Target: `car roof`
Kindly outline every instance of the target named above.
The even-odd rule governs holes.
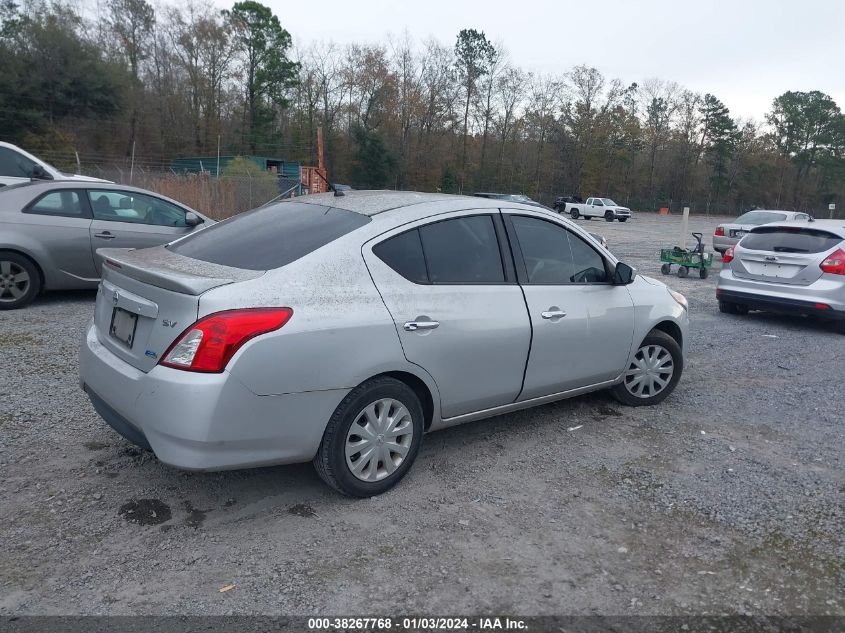
[[[443,202],[457,202],[469,203],[475,208],[486,208],[497,209],[503,201],[497,199],[449,194],[397,191],[377,190],[369,191],[356,190],[345,191],[343,196],[336,196],[332,193],[311,194],[303,197],[294,198],[290,201],[318,205],[350,211],[368,216],[375,216],[385,212],[423,204]],[[509,204],[523,204],[516,202],[509,202]]]
[[[806,228],[827,231],[845,239],[845,220],[817,220],[811,221],[802,220],[789,222],[780,221],[765,224],[752,230],[752,232],[762,229],[781,228],[788,228],[792,229],[799,228]]]

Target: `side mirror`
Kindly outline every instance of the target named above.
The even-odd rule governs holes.
[[[612,278],[613,285],[627,285],[633,282],[636,274],[633,268],[623,262],[618,262],[615,269]]]
[[[38,164],[34,164],[31,173],[31,178],[38,180],[53,180],[53,177],[49,174],[46,171],[42,166]]]
[[[187,212],[185,215],[185,221],[186,225],[190,227],[194,227],[204,222],[198,215],[192,212]]]

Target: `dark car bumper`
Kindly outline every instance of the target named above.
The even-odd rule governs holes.
[[[751,309],[791,314],[810,315],[832,320],[845,320],[845,311],[833,309],[827,304],[791,299],[724,290],[717,287],[716,294],[718,301],[746,306]]]

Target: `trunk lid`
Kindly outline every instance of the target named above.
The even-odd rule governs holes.
[[[789,227],[779,226],[768,226],[758,228],[743,238],[735,250],[734,259],[731,264],[734,277],[789,285],[804,286],[809,285],[818,280],[822,274],[820,264],[842,241],[841,237],[823,230],[802,226]]]
[[[152,369],[176,338],[197,320],[200,295],[213,288],[262,276],[263,272],[228,267],[192,259],[173,253],[162,247],[141,250],[101,249],[97,253],[104,257],[103,274],[98,291],[95,310],[95,321],[98,340],[118,357],[145,373]]]

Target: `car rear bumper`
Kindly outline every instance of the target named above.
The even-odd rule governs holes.
[[[86,330],[80,351],[80,382],[97,412],[116,431],[134,443],[151,449],[162,462],[186,470],[219,470],[308,461],[315,455],[328,420],[348,390],[330,390],[258,397],[229,372],[210,374],[187,372],[159,366],[145,374],[116,356],[99,342],[92,322]]]
[[[839,282],[830,281],[824,277],[813,283],[806,286],[793,286],[736,278],[730,269],[723,269],[720,274],[716,294],[719,301],[738,304],[754,309],[796,314],[813,315],[832,320],[845,320],[845,303],[842,299],[845,295]]]
[[[713,248],[716,251],[723,253],[731,246],[735,245],[739,242],[739,238],[732,237],[726,236],[718,236],[714,235],[712,240]]]

